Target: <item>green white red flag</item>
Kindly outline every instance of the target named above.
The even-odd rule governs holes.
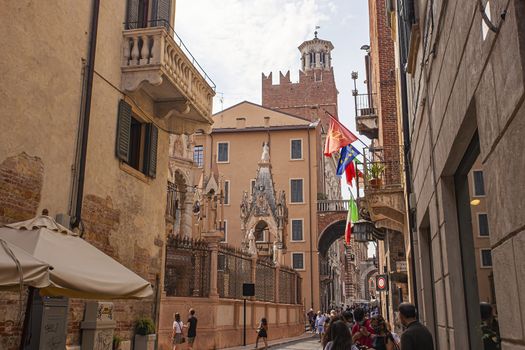
[[[345,234],[345,241],[347,245],[350,244],[352,228],[352,223],[354,223],[359,220],[357,219],[359,218],[357,205],[353,197],[349,200],[349,207],[346,225]]]

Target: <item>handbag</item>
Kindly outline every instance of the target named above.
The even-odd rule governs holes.
[[[185,343],[186,340],[184,336],[183,336],[181,340],[181,343]]]

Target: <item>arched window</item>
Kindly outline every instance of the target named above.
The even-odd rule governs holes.
[[[268,236],[268,226],[266,222],[264,221],[259,221],[255,227],[255,231],[254,235],[257,242],[267,242],[269,237]]]

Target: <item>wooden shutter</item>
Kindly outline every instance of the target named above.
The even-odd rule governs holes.
[[[170,18],[171,16],[171,0],[155,0],[153,8],[154,10],[155,21],[157,26],[165,26],[169,33],[171,24]]]
[[[118,110],[118,123],[117,128],[116,151],[116,156],[121,160],[127,163],[129,162],[130,150],[131,117],[131,107],[128,103],[123,100],[120,100]]]
[[[144,163],[144,173],[152,178],[156,178],[157,158],[158,130],[156,126],[151,123],[146,124],[146,138],[144,154],[145,158]]]
[[[139,14],[139,0],[127,0],[127,6],[126,25],[126,29],[133,29],[138,28]]]

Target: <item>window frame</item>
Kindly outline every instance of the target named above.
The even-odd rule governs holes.
[[[493,268],[492,255],[491,258],[491,265],[484,265],[483,260],[483,253],[484,251],[488,251],[491,255],[491,250],[493,249],[487,248],[481,248],[479,251],[480,260],[480,264],[479,264],[481,269],[491,269]]]
[[[304,233],[304,218],[291,218],[290,221],[290,242],[294,243],[305,242]],[[293,234],[293,222],[296,221],[300,221],[301,223],[301,233],[302,239],[298,240],[295,240]]]
[[[250,197],[254,192],[255,185],[256,183],[256,179],[250,179]]]
[[[229,180],[224,180],[224,193],[223,204],[226,206],[230,206],[231,204],[230,196],[231,196],[230,192],[231,186],[231,181]],[[227,191],[226,189],[227,187]]]
[[[197,168],[203,168],[204,164],[204,145],[195,145],[193,149],[193,161]],[[200,157],[197,157],[197,162],[195,156],[197,147],[200,147]],[[200,159],[200,163],[199,161]]]
[[[304,160],[303,139],[301,138],[292,138],[294,139],[290,139],[290,161],[299,161]],[[300,158],[294,158],[293,155],[293,141],[300,141]]]
[[[218,141],[216,145],[217,145],[216,150],[217,151],[216,160],[217,164],[226,164],[230,163],[230,141]],[[227,144],[227,160],[225,161],[220,161],[219,158],[219,145],[221,145],[222,144]]]
[[[289,204],[294,205],[298,205],[305,204],[304,187],[304,178],[290,178],[289,181]],[[302,185],[302,195],[301,193],[302,201],[300,202],[294,202],[293,199],[292,185],[292,181],[296,181],[294,180],[300,180]]]
[[[473,193],[472,197],[476,197],[478,198],[487,196],[486,195],[485,182],[484,175],[484,171],[480,169],[476,170],[473,170],[472,173],[472,193]],[[475,173],[477,173],[477,172],[482,174],[483,184],[483,194],[477,194],[476,191],[476,180]]]
[[[303,252],[291,252],[291,268],[297,271],[304,271],[306,270],[305,261],[305,253]],[[301,255],[302,257],[302,268],[296,268],[294,265],[294,256],[297,255]]]
[[[488,214],[485,212],[480,212],[476,213],[477,218],[478,232],[478,238],[490,238],[490,229],[488,219]],[[487,226],[488,234],[484,235],[481,234],[481,232],[480,217],[484,214],[487,219]]]

